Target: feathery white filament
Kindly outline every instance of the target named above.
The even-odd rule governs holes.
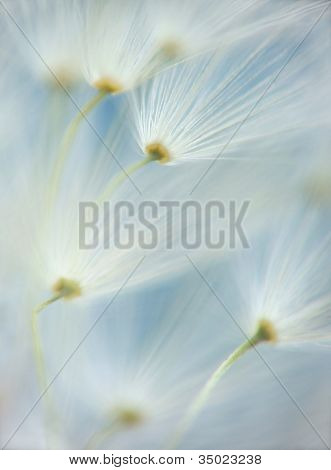
[[[151,73],[156,52],[156,46],[151,25],[147,21],[147,14],[144,4],[131,0],[120,2],[112,0],[108,2],[98,2],[88,3],[81,17],[82,24],[85,71],[86,78],[89,83],[97,88],[106,87],[107,82],[113,86],[119,91],[129,89],[138,84]]]
[[[188,160],[226,158],[233,150],[245,151],[245,143],[283,132],[309,120],[308,113],[310,97],[303,94],[302,90],[310,85],[310,77],[305,74],[306,67],[317,59],[312,54],[316,41],[311,41],[290,63],[283,77],[278,75],[293,50],[300,36],[295,29],[291,31],[286,29],[277,31],[265,38],[258,35],[255,39],[246,40],[245,48],[234,46],[225,52],[211,53],[190,61],[184,62],[160,73],[129,94],[136,140],[143,153],[148,145],[161,144],[167,149],[172,163]],[[318,69],[311,65],[313,71]]]
[[[266,231],[265,235],[256,239],[249,253],[245,253],[230,267],[234,284],[237,290],[237,296],[241,299],[240,312],[244,324],[250,324],[246,331],[254,331],[255,325],[262,317],[273,323],[279,343],[294,343],[330,341],[331,337],[330,321],[331,317],[331,297],[330,290],[331,272],[329,268],[329,261],[331,253],[331,237],[321,229],[317,215],[309,211],[303,215],[300,210],[290,217],[279,219],[279,226],[276,221],[270,224],[270,232]]]

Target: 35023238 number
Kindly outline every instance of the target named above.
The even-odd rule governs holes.
[[[229,465],[244,464],[261,464],[261,455],[254,455],[250,454],[246,455],[241,454],[236,456],[235,454],[231,455],[223,454],[225,455],[215,454],[209,454],[205,455],[201,454],[199,457],[199,464],[219,464],[224,465],[231,464]]]

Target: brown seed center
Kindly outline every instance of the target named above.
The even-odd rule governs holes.
[[[155,160],[160,162],[161,164],[165,164],[169,162],[171,160],[170,158],[170,154],[166,147],[161,143],[159,142],[156,142],[146,145],[145,150],[146,154],[150,156]]]
[[[109,77],[101,77],[93,83],[93,86],[97,89],[104,92],[112,94],[117,93],[119,93],[124,90],[121,84],[115,80]]]

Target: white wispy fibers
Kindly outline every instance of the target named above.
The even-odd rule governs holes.
[[[242,42],[215,53],[211,53],[177,65],[159,74],[128,95],[132,110],[132,118],[136,139],[142,153],[158,155],[164,163],[201,159],[214,159],[221,155],[224,159],[233,151],[241,149],[243,154],[247,144],[269,136],[274,136],[276,145],[291,130],[296,129],[301,125],[321,120],[318,111],[312,117],[311,110],[316,97],[310,91],[312,86],[317,84],[321,61],[325,53],[321,49],[320,37],[317,26],[315,31],[297,48],[305,35],[302,31],[309,30],[306,16],[289,28],[276,27],[266,33],[256,35]],[[318,94],[322,95],[325,91],[326,83],[318,85]]]
[[[247,2],[239,1],[221,1],[210,0],[202,2],[201,0],[185,1],[172,0],[165,2],[160,0],[146,2],[150,19],[155,28],[155,34],[159,49],[169,60],[182,57],[186,57],[209,49],[213,49],[221,44],[235,40],[245,32],[245,20],[257,2],[255,0]]]
[[[278,1],[276,6],[274,1],[266,0],[204,0],[170,0],[166,2],[162,0],[147,0],[144,7],[148,9],[151,22],[155,28],[155,36],[160,50],[168,60],[174,60],[191,56],[197,53],[220,47],[225,47],[234,42],[241,40],[250,35],[254,34],[261,29],[270,28],[279,22],[283,25],[287,22],[293,22],[301,15],[318,10],[326,4],[325,0],[314,2],[310,1],[306,2]]]
[[[280,344],[293,343],[298,345],[304,342],[331,342],[331,331],[330,327],[331,311],[330,279],[331,271],[328,263],[331,247],[329,228],[328,224],[323,222],[316,213],[309,208],[292,213],[287,217],[277,218],[273,223],[269,222],[270,229],[253,243],[252,249],[243,254],[239,260],[234,260],[230,267],[232,279],[238,289],[238,297],[241,301],[240,311],[244,322],[252,328],[256,326],[260,320],[266,319],[273,327],[275,334],[275,342]],[[245,332],[249,330],[244,326]]]
[[[55,395],[64,397],[66,411],[61,414],[63,429],[66,429],[66,446],[98,448],[110,445],[115,448],[163,448],[182,411],[209,369],[214,349],[219,347],[219,341],[210,340],[210,327],[199,310],[194,308],[194,302],[199,301],[192,286],[183,283],[181,287],[150,289],[150,296],[143,293],[132,296],[120,296],[103,318],[60,377],[54,388]],[[93,305],[94,315],[103,306]],[[83,368],[77,366],[81,361],[85,364]]]
[[[243,336],[229,317],[224,315],[218,302],[194,271],[179,286],[177,282],[156,289],[150,286],[149,292],[139,291],[134,294],[124,291],[109,308],[54,382],[51,389],[58,412],[58,435],[62,448],[89,448],[155,449],[166,448],[185,410],[217,363]],[[310,437],[310,447],[324,448],[323,443],[258,355],[252,351],[229,372],[212,396],[204,412],[182,441],[181,448],[223,449],[262,448],[300,448]],[[324,381],[329,355],[328,351],[306,351],[288,352],[265,346],[261,349],[262,356],[321,433],[326,424],[320,411],[327,406],[327,396],[318,405],[314,404],[316,394],[327,386]],[[91,304],[89,310],[80,313],[81,321],[77,322],[77,313],[62,312],[54,305],[54,314],[47,320],[48,328],[44,332],[49,349],[47,355],[50,378],[54,377],[77,346],[97,317],[105,308],[104,302]],[[10,448],[44,447],[42,422],[35,422],[40,412],[40,404],[11,441]],[[313,380],[306,381],[308,373]],[[59,340],[64,347],[58,348]]]
[[[229,264],[221,265],[213,281],[209,281],[213,295],[219,299],[219,305],[223,306],[224,314],[231,318],[245,338],[244,342],[233,351],[215,370],[190,406],[181,423],[174,438],[173,445],[177,445],[206,404],[213,390],[226,372],[243,355],[263,343],[300,346],[304,343],[324,343],[330,345],[331,339],[331,300],[330,289],[331,271],[329,265],[331,250],[329,226],[324,227],[317,213],[308,209],[296,209],[287,213],[283,212],[283,217],[265,219],[268,228],[264,234],[256,239],[250,249],[242,252],[239,257],[229,258]],[[231,298],[227,290],[227,286],[230,286]]]
[[[11,265],[30,273],[32,286],[40,293],[40,300],[36,299],[37,304],[51,297],[53,288],[59,279],[70,279],[78,283],[80,287],[77,291],[77,301],[89,296],[100,295],[117,290],[138,264],[144,255],[148,255],[129,283],[155,280],[164,276],[171,276],[187,266],[181,243],[183,232],[205,234],[219,226],[205,227],[203,219],[197,220],[194,213],[183,219],[180,203],[192,198],[189,193],[205,168],[198,164],[190,169],[167,167],[152,162],[138,174],[126,179],[116,193],[111,195],[110,202],[129,201],[136,207],[143,201],[174,201],[178,203],[173,216],[173,233],[165,222],[169,215],[165,210],[153,220],[158,231],[158,242],[152,254],[139,246],[137,238],[130,249],[116,248],[113,242],[121,227],[115,226],[114,219],[109,221],[108,236],[106,230],[107,221],[99,220],[100,238],[98,246],[92,249],[81,249],[79,243],[79,202],[103,201],[102,195],[109,189],[117,172],[122,175],[122,170],[116,162],[135,161],[132,154],[135,148],[128,131],[123,125],[124,120],[119,116],[120,125],[115,121],[107,140],[107,149],[99,153],[89,130],[77,144],[64,170],[62,178],[54,193],[52,183],[54,158],[57,142],[53,135],[44,134],[41,125],[34,147],[22,137],[11,160],[11,170],[0,176],[6,179],[2,201],[7,224],[2,234],[4,253],[11,255]],[[253,232],[259,223],[259,213],[269,204],[278,204],[286,194],[287,188],[283,185],[283,192],[280,197],[278,189],[288,171],[287,166],[250,162],[243,172],[239,160],[218,163],[201,186],[202,191],[198,193],[197,201],[206,204],[212,199],[228,205],[229,201],[233,201],[239,205],[248,200],[250,204],[245,227]],[[204,243],[198,254],[202,257],[213,257],[214,253]],[[123,215],[122,223],[131,222],[135,227],[139,224],[128,215]],[[282,150],[289,160],[298,147]],[[224,231],[229,221],[229,215],[226,211],[221,227]],[[110,238],[110,248],[104,248],[103,236]],[[165,249],[170,238],[172,250]],[[266,139],[263,144],[272,152]],[[293,180],[289,176],[286,181],[290,185]],[[225,242],[224,251],[229,248],[229,243]]]
[[[88,115],[106,96],[123,92],[139,84],[157,68],[160,62],[165,61],[158,52],[153,33],[154,29],[147,20],[147,12],[144,6],[146,2],[137,2],[133,0],[126,0],[119,2],[115,0],[97,0],[93,2],[81,0],[75,0],[73,4],[79,17],[78,21],[81,50],[81,68],[87,82],[98,91],[80,110],[69,124],[61,142],[55,166],[52,186],[58,186],[73,143],[84,116]]]
[[[56,427],[56,420],[51,423],[45,422],[44,406],[43,402],[52,398],[52,391],[48,392],[34,412],[29,418],[29,431],[23,435],[19,433],[12,439],[15,431],[32,407],[40,397],[41,391],[37,386],[35,375],[35,365],[32,354],[30,320],[25,313],[28,309],[33,309],[35,305],[35,299],[32,294],[30,281],[25,272],[12,268],[5,258],[2,249],[1,254],[0,276],[1,286],[1,306],[0,319],[2,327],[0,333],[0,371],[2,378],[0,386],[0,414],[1,418],[0,435],[1,448],[20,449],[26,449],[58,446],[60,442],[60,436],[54,435]],[[43,339],[43,345],[49,344],[50,350],[46,347],[46,368],[48,381],[52,378],[53,369],[51,368],[52,362],[49,358],[49,354],[54,356],[60,361],[67,357],[73,344],[77,344],[82,339],[82,333],[89,327],[87,315],[82,315],[76,305],[57,305],[57,310],[51,311],[51,318],[46,317],[40,319],[40,327]],[[52,437],[51,441],[46,441],[47,437]],[[77,322],[78,314],[80,318],[79,325]],[[46,423],[48,427],[45,433]]]
[[[310,344],[304,344],[297,348],[272,347],[267,342],[243,356],[226,374],[211,393],[202,412],[198,416],[180,443],[180,448],[258,449],[308,449],[313,448],[324,449],[331,444],[328,429],[329,412],[330,406],[327,399],[329,358],[331,352],[329,348],[314,347]],[[209,326],[211,341],[214,334],[218,335],[220,347],[219,353],[225,358],[246,338],[245,334],[224,310],[221,304],[202,280],[200,294],[193,308],[199,308]],[[236,292],[232,278],[226,279],[227,268],[225,263],[222,268],[224,275],[217,283],[220,287],[217,294],[234,305]],[[216,352],[213,358],[213,368],[216,369],[219,359]],[[316,404],[316,396],[320,396],[321,401]]]
[[[1,409],[2,405],[11,410],[15,408],[16,397],[20,397],[15,416],[15,424],[19,424],[21,411],[25,415],[29,392],[25,396],[24,385],[28,384],[35,391],[30,360],[23,361],[28,353],[28,337],[25,323],[32,315],[32,323],[37,360],[43,388],[52,375],[50,371],[57,373],[54,364],[59,365],[60,355],[64,362],[66,358],[61,349],[67,349],[67,342],[76,339],[75,348],[81,339],[82,328],[84,321],[81,314],[84,306],[91,305],[91,317],[98,318],[99,312],[99,304],[92,305],[92,301],[101,295],[106,301],[102,308],[107,305],[109,294],[113,297],[126,282],[131,285],[136,284],[146,288],[144,295],[148,298],[146,323],[142,319],[134,323],[133,330],[138,326],[145,331],[145,324],[150,324],[156,298],[160,297],[160,293],[156,293],[154,298],[146,295],[146,291],[150,294],[153,281],[162,278],[173,278],[186,267],[193,268],[188,260],[174,251],[170,253],[163,249],[143,260],[144,251],[135,243],[131,249],[105,249],[101,244],[94,250],[79,249],[79,227],[78,202],[86,200],[101,200],[105,190],[109,192],[110,187],[111,201],[134,199],[137,204],[137,190],[132,187],[127,175],[119,174],[119,179],[115,180],[118,191],[114,196],[114,184],[112,169],[109,159],[101,159],[101,155],[95,153],[93,143],[89,142],[88,137],[82,142],[64,168],[57,185],[53,185],[52,174],[54,150],[53,146],[58,134],[53,121],[47,121],[42,115],[40,120],[50,124],[49,129],[51,135],[44,137],[44,126],[37,125],[30,131],[34,121],[31,117],[29,101],[20,100],[19,84],[28,85],[26,74],[11,66],[7,67],[12,50],[4,54],[5,72],[2,76],[5,85],[0,92],[2,96],[2,111],[5,117],[1,131],[4,138],[0,145],[6,147],[6,165],[2,165],[0,190],[1,194],[0,209],[2,218],[5,222],[0,234],[0,252],[1,260],[0,277],[2,289],[1,304],[2,308],[1,313],[2,327],[0,335],[2,353],[0,363],[1,369],[11,368],[6,375],[6,384],[1,386],[0,398],[1,428],[9,429],[7,422],[11,420],[8,412]],[[119,327],[123,348],[120,357],[129,359],[132,352],[136,360],[129,366],[130,371],[126,374],[125,364],[121,363],[111,378],[110,389],[112,394],[112,384],[120,376],[117,393],[104,398],[105,408],[99,412],[100,418],[90,435],[83,436],[86,443],[92,436],[92,443],[113,431],[108,424],[115,425],[115,437],[123,440],[121,446],[126,446],[127,442],[124,431],[130,431],[145,424],[145,417],[153,416],[153,446],[160,446],[162,436],[156,432],[165,421],[169,420],[169,425],[165,430],[176,429],[175,422],[172,418],[176,416],[176,421],[184,411],[184,405],[194,397],[206,379],[201,373],[210,374],[219,358],[223,357],[223,350],[210,351],[219,345],[219,331],[211,326],[200,313],[207,308],[207,301],[199,306],[196,296],[183,318],[183,323],[175,318],[165,321],[160,328],[151,329],[152,344],[151,351],[146,343],[141,347],[148,350],[145,356],[130,348],[135,342],[135,330],[125,343],[129,321],[125,323],[126,308],[120,308],[122,326]],[[228,281],[233,293],[234,310],[243,318],[247,315],[247,334],[250,338],[220,368],[221,374],[237,358],[244,352],[261,342],[284,344],[288,343],[299,344],[303,342],[309,344],[318,340],[329,341],[328,331],[330,314],[329,307],[330,298],[327,292],[329,278],[321,240],[316,234],[309,235],[310,227],[314,226],[314,221],[306,216],[302,218],[298,216],[288,224],[287,230],[275,238],[271,236],[271,256],[266,263],[262,280],[257,276],[251,277],[251,267],[259,256],[248,256],[249,260],[241,253],[241,257],[233,275],[220,266],[217,277],[223,279],[222,288]],[[244,135],[241,133],[231,156],[245,154],[247,167],[240,164],[245,160],[240,158],[237,162],[227,161],[221,163],[221,167],[214,167],[203,187],[205,191],[200,199],[208,202],[214,193],[226,200],[240,201],[244,198],[252,199],[251,204],[254,208],[254,213],[249,225],[249,242],[255,228],[267,222],[260,216],[267,205],[272,212],[277,205],[288,203],[284,186],[296,179],[290,170],[284,175],[283,161],[288,160],[296,153],[293,149],[304,145],[307,136],[301,133],[299,143],[291,142],[293,148],[285,145],[278,132],[297,128],[299,124],[305,123],[309,110],[314,109],[314,113],[309,115],[308,125],[310,129],[315,126],[319,119],[324,120],[324,109],[322,99],[319,109],[315,104],[316,95],[324,96],[326,89],[324,80],[314,82],[311,78],[320,73],[320,68],[310,62],[310,53],[315,56],[314,60],[319,64],[319,54],[324,54],[324,42],[318,32],[309,37],[309,42],[304,44],[297,61],[290,61],[289,72],[281,82],[277,81],[277,93],[271,94],[272,100],[262,101],[262,107],[257,108],[258,113],[252,113],[253,120],[249,122]],[[241,110],[248,110],[244,104],[239,104],[243,92],[245,102],[258,91],[263,92],[264,85],[271,83],[265,80],[271,71],[278,72],[282,46],[286,44],[285,50],[289,52],[288,36],[278,41],[279,30],[275,29],[271,35],[265,56],[262,51],[263,39],[261,35],[261,49],[256,44],[257,38],[250,38],[252,49],[252,60],[246,67],[253,72],[248,81],[239,79],[232,89],[229,81],[230,95],[222,103],[225,108],[230,130],[238,123]],[[180,167],[166,167],[152,163],[139,175],[134,176],[135,183],[148,191],[151,198],[156,194],[164,200],[164,196],[174,196],[178,199],[190,193],[192,186],[201,176],[201,168],[196,165],[183,169],[184,165]],[[195,231],[197,224],[195,218],[186,221],[184,225],[180,223],[180,211],[176,211],[175,235],[161,228],[165,218],[161,216],[154,222],[160,230],[162,243],[166,243],[172,235],[175,247],[180,247],[180,240],[182,233]],[[120,128],[114,127],[110,136],[113,150],[120,160],[129,159],[132,155],[128,155],[132,149],[127,142],[127,134]],[[207,79],[214,66],[212,55],[200,59],[205,68],[197,74],[202,83],[208,83],[206,93],[198,99],[198,107],[204,108],[204,99],[213,108],[211,88]],[[192,332],[194,346],[190,343],[182,358],[186,369],[176,369],[179,354],[174,354],[177,349],[183,347],[180,340],[187,339],[187,326],[192,315],[197,317],[196,327]],[[157,159],[166,162],[169,158],[170,151],[162,142],[155,140],[142,146],[144,151],[149,144],[148,152]],[[106,77],[106,82],[99,83],[100,93],[93,103],[97,103],[106,92],[120,91],[118,84]],[[178,98],[183,97],[182,102],[178,101],[175,111],[182,105],[182,110],[191,111],[190,97],[201,84],[195,83],[185,96],[179,94]],[[265,153],[269,156],[278,154],[280,166],[270,166],[264,170],[260,163]],[[63,12],[74,7],[77,14],[81,14],[77,5],[88,5],[83,2],[66,3],[60,2],[52,6]],[[210,139],[210,147],[206,146],[208,153],[216,149],[216,133],[209,134],[207,127],[209,117],[201,127]],[[202,249],[197,252],[195,259],[207,261],[211,258],[216,258],[215,251]],[[200,159],[205,144],[198,136],[194,146],[189,149]],[[250,301],[245,303],[235,287],[236,278],[242,289],[257,296],[251,301],[254,295],[248,296]],[[179,391],[180,399],[180,406],[178,411],[177,390],[173,388],[173,384],[181,375],[187,379]],[[25,7],[29,4],[13,3],[14,12],[20,12],[18,18],[26,18]],[[298,240],[293,241],[292,234],[297,232],[300,224],[294,225],[298,219],[307,238],[305,243],[298,232]],[[207,343],[209,348],[192,365],[192,349],[196,354],[200,354],[199,341],[204,348]],[[229,50],[228,62],[224,59],[223,65],[233,73],[239,70],[232,63],[231,51]],[[64,72],[62,80],[69,86],[76,83],[75,72],[67,75]],[[36,435],[29,432],[29,447],[34,437],[39,444],[40,416],[38,414]],[[142,372],[143,379],[136,381],[135,370],[145,370],[152,361],[153,363],[146,375]],[[42,337],[49,347],[44,359],[42,352],[42,343],[38,330],[41,326]],[[115,346],[111,348],[111,357],[116,359],[116,332],[112,330],[112,340]],[[61,73],[60,61],[67,68],[73,64],[61,60],[54,60],[54,67]],[[200,126],[205,116],[205,110],[198,117],[191,130]],[[257,315],[257,307],[269,307],[269,314]],[[153,66],[148,65],[147,69],[154,70],[156,62],[161,58],[156,51],[156,56],[150,62]],[[244,50],[236,56],[239,62],[246,63],[247,58]],[[110,237],[115,235],[117,228],[110,220]],[[95,398],[92,392],[88,397],[83,397],[83,401],[90,404]],[[170,373],[163,382],[157,374],[165,371]],[[258,261],[258,271],[268,256],[268,249],[266,254],[261,256],[262,262]],[[46,2],[39,2],[38,8],[44,15]],[[313,84],[315,93],[306,93],[308,83]],[[269,285],[279,286],[279,299]],[[64,28],[63,37],[68,26],[62,17],[59,22]],[[324,273],[321,280],[319,263],[322,259]],[[170,390],[171,400],[164,396],[163,389]],[[133,441],[138,446],[146,445],[134,436]],[[305,21],[297,26],[301,30],[310,25]],[[52,41],[41,31],[41,38],[45,38],[45,44]],[[128,172],[141,167],[138,160]],[[51,46],[50,62],[57,55]],[[100,11],[108,11],[109,2],[104,9],[100,1]],[[14,99],[7,100],[10,96],[10,86],[14,93]],[[196,366],[197,370],[187,373],[187,368]],[[124,4],[122,12],[127,12],[129,2]],[[149,442],[148,432],[140,437]],[[45,307],[49,308],[46,314],[38,315]],[[211,342],[211,330],[216,336],[215,342]],[[102,357],[106,357],[106,372],[108,369],[107,355],[102,351]],[[182,122],[176,121],[183,136]],[[93,361],[91,376],[98,361]],[[283,258],[284,262],[280,262],[282,249],[285,254]],[[289,35],[297,37],[297,32],[293,30]],[[252,163],[254,159],[260,160],[258,166]],[[32,65],[32,69],[39,75],[40,71]],[[232,106],[230,102],[234,96],[236,104]],[[102,222],[98,225],[102,230],[106,223]],[[110,410],[108,419],[105,414],[106,408]],[[121,404],[118,399],[119,394],[124,398]],[[47,19],[48,32],[52,30]],[[122,186],[118,189],[118,181],[123,182]],[[13,389],[16,393],[11,395],[9,388]],[[226,130],[222,129],[223,137],[226,136]],[[167,346],[163,348],[163,341],[167,341]],[[329,255],[329,246],[324,252]],[[322,338],[322,329],[327,338]],[[273,348],[276,353],[282,348]],[[19,377],[13,376],[16,369]],[[20,369],[14,367],[18,361]],[[137,360],[144,356],[142,363]],[[216,362],[209,360],[212,355]],[[59,45],[55,41],[54,50]],[[192,104],[193,109],[196,104],[193,99]],[[184,286],[180,285],[180,295]],[[158,401],[162,394],[162,404]],[[36,146],[30,145],[33,139]],[[286,289],[282,283],[285,278]],[[300,323],[299,327],[295,324],[296,320]],[[272,112],[265,106],[270,105]],[[192,314],[193,306],[197,310]],[[145,77],[145,70],[140,76]],[[11,145],[16,138],[16,145]],[[314,243],[321,243],[317,248]],[[72,67],[77,70],[75,62]],[[76,52],[76,44],[72,43]],[[14,80],[10,80],[11,72]],[[232,51],[240,50],[233,47]],[[316,39],[311,43],[311,37]],[[254,73],[254,63],[257,67]],[[127,222],[128,216],[122,222]],[[261,249],[266,246],[261,243]],[[57,398],[61,401],[60,393]],[[215,90],[219,91],[219,84]],[[304,95],[303,102],[300,95]],[[229,267],[233,266],[229,260]],[[243,323],[242,330],[246,328]],[[28,139],[25,134],[30,134]],[[106,343],[110,340],[107,336]],[[157,413],[162,408],[162,413]]]
[[[8,21],[10,39],[14,39],[20,57],[37,77],[55,86],[61,83],[68,88],[82,80],[82,71],[89,83],[97,88],[113,92],[129,88],[139,83],[159,67],[164,61],[175,60],[209,48],[214,48],[245,37],[280,21],[284,24],[307,12],[313,13],[326,4],[326,0],[278,3],[276,9],[270,0],[230,1],[226,0],[202,2],[198,0],[179,2],[175,0],[168,2],[144,0],[138,3],[132,0],[123,0],[119,3],[115,0],[96,0],[92,2],[84,0],[59,0],[50,4],[47,0],[15,0],[3,2],[2,8]]]
[[[85,65],[86,80],[94,87],[100,90],[113,93],[129,89],[142,82],[152,71],[155,65],[155,56],[157,52],[153,26],[147,20],[146,2],[137,2],[133,0],[126,0],[119,2],[115,0],[106,1],[98,0],[96,2],[84,2],[81,16],[83,41],[83,57]]]
[[[189,1],[181,2],[177,0],[168,2],[144,0],[139,2],[132,0],[117,1],[113,0],[107,1],[99,0],[92,3],[77,2],[82,6],[82,22],[84,59],[86,66],[86,76],[89,83],[98,89],[113,93],[133,88],[164,66],[208,49],[214,49],[219,46],[220,36],[225,33],[225,27],[232,30],[232,36],[239,37],[245,12],[251,7],[243,2]],[[239,15],[241,22],[236,19]]]
[[[16,270],[29,281],[18,287],[17,295],[24,299],[26,318],[30,318],[40,387],[44,390],[48,382],[48,376],[43,344],[44,325],[50,315],[58,309],[66,311],[73,308],[78,310],[98,296],[115,295],[125,285],[149,285],[159,279],[173,277],[190,266],[182,250],[182,234],[200,231],[204,234],[214,228],[203,227],[203,220],[189,214],[188,218],[181,217],[181,200],[175,200],[178,204],[173,220],[174,233],[170,233],[165,221],[169,215],[165,212],[158,214],[153,222],[159,234],[155,251],[151,253],[135,238],[131,247],[116,247],[112,242],[123,226],[129,223],[136,228],[135,221],[124,215],[117,225],[112,218],[107,223],[100,219],[98,226],[101,234],[98,243],[91,250],[80,245],[80,231],[79,202],[99,201],[112,176],[112,167],[109,154],[99,155],[85,138],[77,148],[65,170],[61,182],[54,193],[51,185],[54,153],[54,136],[43,136],[41,126],[35,148],[21,141],[16,151],[18,158],[13,154],[11,170],[0,176],[5,182],[2,200],[2,215],[6,220],[6,228],[1,234],[1,252],[10,273]],[[222,166],[223,185],[219,186],[220,178],[218,172],[213,172],[208,180],[209,190],[205,191],[199,201],[208,202],[213,194],[212,188],[220,189],[219,197],[236,200],[239,204],[246,196],[253,204],[252,217],[248,225],[253,231],[256,226],[259,212],[277,194],[270,189],[274,185],[266,178],[265,169],[251,165],[242,178],[238,178],[238,162],[229,162],[228,171]],[[157,189],[158,202],[178,194],[178,188],[187,193],[200,174],[201,168],[197,165],[192,172],[178,171],[175,177],[165,179],[165,171],[172,171],[172,167],[165,168],[156,163],[148,167],[143,184]],[[109,137],[116,158],[127,154],[130,149],[125,128],[115,125]],[[116,194],[112,194],[111,201],[130,201],[137,207],[140,201],[137,197],[137,189],[132,189],[132,182],[127,180]],[[214,252],[204,243],[198,253],[205,261],[214,257]],[[48,399],[46,418],[48,422],[54,414],[52,402]],[[230,220],[226,214],[223,226],[223,232]],[[103,238],[110,241],[109,246],[104,247]],[[171,238],[171,251],[165,248]],[[225,253],[228,249],[228,241],[223,248]],[[150,192],[147,202],[152,198]],[[276,174],[273,170],[274,183]],[[134,180],[139,185],[139,178]]]
[[[115,254],[111,264],[113,269],[106,260],[108,253],[99,246],[96,250],[85,250],[79,248],[79,201],[95,201],[103,186],[110,178],[110,165],[108,161],[102,160],[95,165],[91,163],[92,157],[85,155],[79,157],[80,167],[77,173],[77,159],[70,165],[56,193],[55,201],[50,201],[50,187],[54,149],[47,145],[47,135],[44,147],[42,140],[37,143],[34,151],[29,158],[23,159],[20,168],[13,168],[12,180],[8,185],[4,198],[11,202],[7,228],[7,245],[12,245],[11,253],[17,252],[17,256],[11,262],[28,266],[42,291],[52,286],[59,277],[56,273],[62,272],[61,277],[67,277],[71,270],[71,279],[80,277],[81,287],[86,294],[95,287],[102,285],[109,287],[105,277],[105,268],[109,273],[114,271],[120,253]],[[116,290],[124,280],[119,276],[117,285],[112,287]],[[19,240],[22,233],[25,234],[23,245]],[[124,145],[122,140],[116,151],[119,151],[120,145]],[[127,265],[127,275],[131,272]],[[119,269],[125,268],[121,263]],[[138,262],[139,257],[134,260]],[[93,275],[93,270],[97,277]]]
[[[205,372],[204,362],[213,347],[205,348],[205,353],[193,357],[194,347],[203,335],[208,335],[208,327],[199,314],[191,315],[190,308],[191,290],[187,291],[183,297],[169,298],[170,291],[150,288],[151,296],[137,295],[128,298],[125,291],[108,310],[59,376],[51,390],[58,413],[58,440],[65,449],[73,446],[83,447],[94,443],[104,443],[99,431],[114,425],[115,437],[119,437],[121,446],[123,446],[122,435],[132,430],[133,448],[150,441],[154,448],[164,443],[178,413],[185,404],[185,391],[188,397]],[[77,311],[73,313],[56,305],[50,307],[52,314],[49,321],[42,320],[44,339],[48,346],[47,361],[49,380],[53,378],[105,308],[106,301],[90,304],[89,311],[80,311],[81,321],[77,321]],[[45,427],[40,419],[41,403],[39,404],[11,441],[8,448],[44,448]],[[29,386],[23,390],[20,403],[27,405],[35,401],[33,376],[30,372]],[[10,406],[12,422],[3,429],[8,435],[20,421],[19,414]],[[174,388],[173,381],[178,380],[184,371],[186,379],[179,387],[182,393]],[[177,307],[164,318],[165,309],[161,306],[167,302]],[[192,321],[197,327],[187,335],[187,321]],[[85,367],[76,368],[82,359]],[[195,375],[190,379],[190,371],[195,371]],[[144,435],[139,436],[141,426]],[[83,427],[79,425],[87,419]],[[178,361],[180,356],[183,368]],[[20,412],[24,414],[24,405]],[[159,424],[165,424],[164,430]],[[181,341],[185,337],[186,344]]]
[[[56,88],[60,85],[71,87],[83,80],[81,68],[81,37],[78,23],[79,5],[73,0],[59,0],[55,2],[50,2],[46,0],[34,0],[27,2],[23,0],[16,0],[12,2],[4,1],[5,11],[10,13],[7,16],[7,27],[9,39],[14,44],[17,54],[15,59],[23,62],[28,70],[44,83]]]

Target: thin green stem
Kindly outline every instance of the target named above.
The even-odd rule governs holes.
[[[174,436],[169,445],[169,448],[176,448],[180,442],[183,436],[188,430],[197,416],[203,408],[208,400],[212,391],[218,383],[220,379],[235,362],[249,350],[265,339],[261,336],[261,332],[258,330],[256,334],[242,344],[231,353],[226,360],[224,360],[214,372],[205,384],[191,405],[179,426]]]
[[[63,296],[59,295],[55,295],[35,308],[32,312],[31,318],[32,340],[35,359],[36,369],[40,390],[43,395],[45,393],[44,407],[45,411],[45,421],[46,429],[48,429],[50,425],[54,425],[56,414],[54,410],[51,398],[47,389],[48,383],[45,363],[41,339],[38,326],[38,319],[39,313],[52,303],[60,299]]]
[[[123,169],[116,175],[114,177],[110,182],[102,194],[99,198],[97,202],[99,204],[105,201],[110,199],[116,190],[134,173],[152,161],[155,161],[155,158],[151,155],[149,155],[143,159],[136,162],[125,169]]]
[[[43,310],[49,305],[58,300],[62,296],[58,295],[53,296],[53,297],[37,306],[32,312],[31,322],[32,326],[32,331],[33,345],[36,365],[38,380],[42,391],[46,390],[47,384],[47,379],[44,359],[41,341],[38,325],[38,319],[39,313]]]
[[[52,204],[62,176],[67,158],[68,158],[71,148],[79,127],[81,123],[86,117],[102,100],[107,95],[107,91],[100,91],[90,99],[82,108],[69,124],[61,142],[59,151],[55,163],[50,186],[50,203]]]

